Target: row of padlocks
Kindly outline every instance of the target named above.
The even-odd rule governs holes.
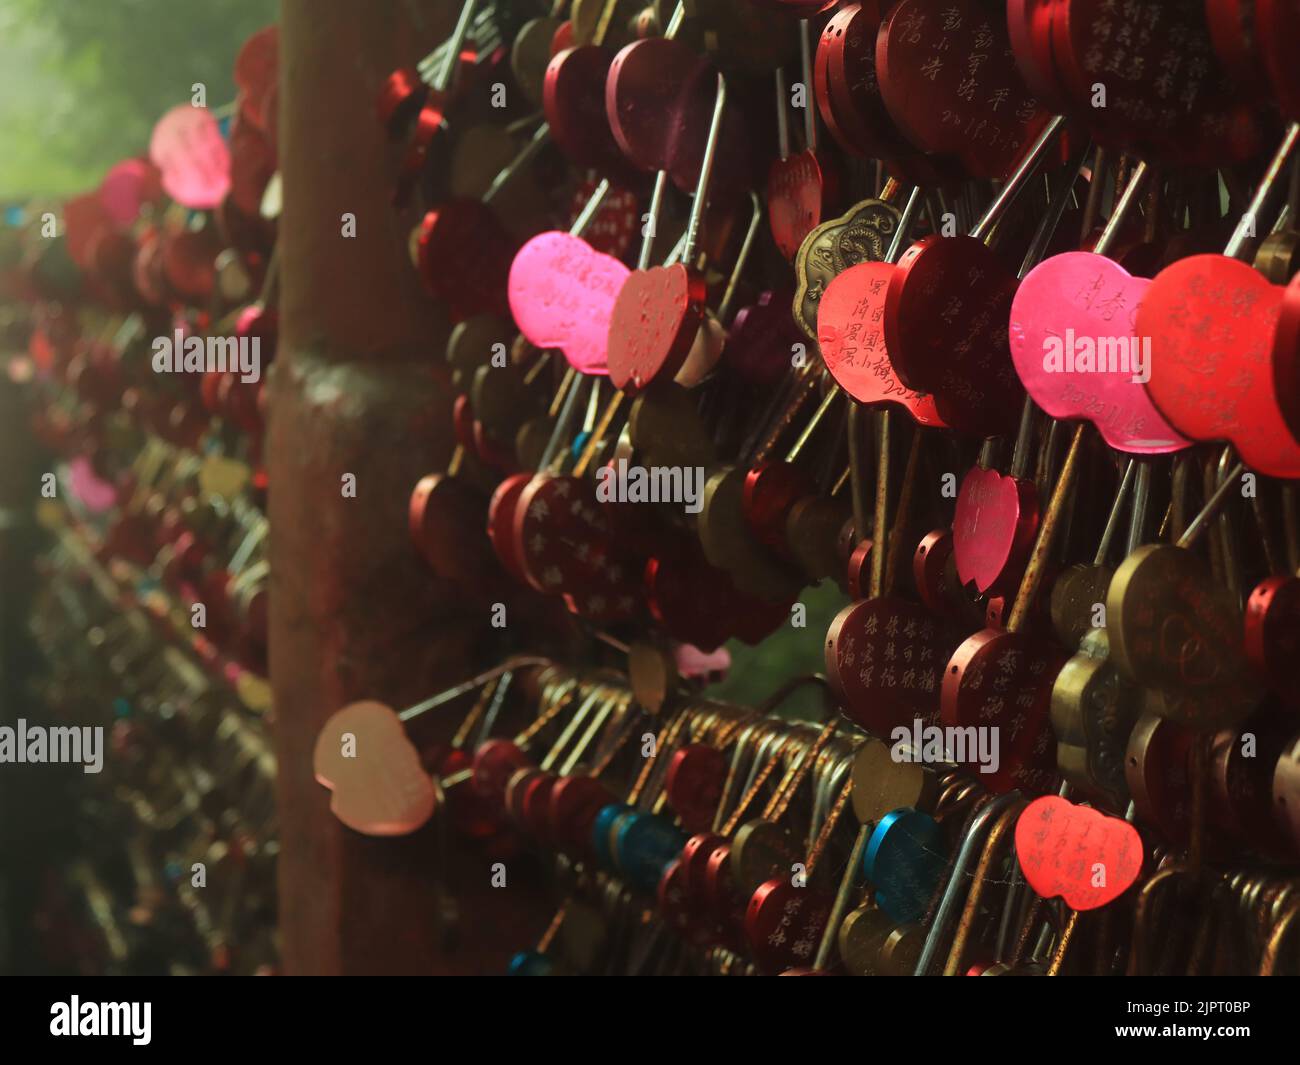
[[[405,708],[387,692],[331,710],[312,751],[313,801],[354,834],[427,837],[436,869],[428,899],[472,972],[479,897],[527,891],[552,913],[508,963],[512,974],[1267,974],[1300,970],[1300,76],[1300,5],[1291,0],[556,0],[460,0],[446,41],[374,87],[397,215],[415,274],[446,328],[429,338],[433,376],[449,385],[454,454],[410,487],[407,548],[486,635],[463,680]],[[129,829],[155,919],[185,923],[183,971],[267,971],[274,963],[275,758],[270,754],[264,424],[275,394],[242,372],[159,373],[156,337],[259,339],[265,374],[275,345],[274,65],[243,87],[219,203],[176,202],[178,183],[141,198],[139,215],[65,249],[85,290],[75,316],[61,309],[52,252],[37,262],[42,437],[62,456],[56,499],[41,503],[52,541],[33,627],[52,664],[42,701],[112,720],[112,785],[92,801]],[[748,705],[718,696],[720,677],[779,659],[807,624],[826,627],[822,648]],[[106,940],[120,944],[124,896],[99,880],[81,894],[109,899]],[[483,869],[481,886],[445,876],[452,861]],[[810,721],[788,706],[814,691]],[[191,886],[201,866],[221,889]]]

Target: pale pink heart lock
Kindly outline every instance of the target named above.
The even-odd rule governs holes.
[[[205,108],[182,104],[166,112],[155,125],[151,138],[149,153],[151,160],[161,172],[163,189],[177,202],[192,209],[208,210],[219,206],[230,188],[230,154],[215,117]]]

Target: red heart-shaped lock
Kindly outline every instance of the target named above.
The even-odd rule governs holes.
[[[930,236],[917,241],[904,253],[889,280],[884,316],[885,344],[898,379],[911,388],[935,394],[948,423],[961,431],[996,436],[1015,431],[1024,391],[1014,370],[1007,341],[1007,323],[1017,280],[986,244],[970,236]]]
[[[1255,471],[1278,477],[1300,477],[1300,447],[1289,432],[1281,414],[1273,383],[1272,352],[1284,292],[1247,264],[1221,255],[1197,255],[1174,263],[1157,274],[1144,295],[1137,317],[1137,335],[1151,338],[1151,375],[1146,387],[1157,407],[1182,434],[1198,441],[1228,440],[1236,446],[1243,461]]]
[[[889,263],[867,262],[848,267],[832,280],[818,303],[817,320],[818,340],[823,359],[838,384],[856,400],[863,403],[890,403],[904,408],[919,424],[946,427],[932,395],[924,395],[907,388],[896,376],[886,348],[883,324],[887,289],[895,267]]]
[[[515,506],[513,536],[525,576],[534,588],[549,595],[585,589],[598,572],[610,566],[607,516],[594,500],[592,482],[570,477],[538,475],[524,487]]]
[[[622,286],[611,312],[606,356],[610,378],[616,388],[635,393],[659,376],[668,381],[681,369],[701,321],[705,290],[703,278],[681,264],[633,272]]]
[[[1300,441],[1300,273],[1286,286],[1273,340],[1272,360],[1274,391],[1283,417],[1293,437]]]
[[[981,594],[996,586],[1014,582],[1026,557],[1038,523],[1038,500],[1034,482],[1003,475],[997,471],[976,466],[968,472],[959,491],[953,522],[953,545],[958,574],[964,584],[973,582]]]
[[[773,237],[778,249],[787,260],[793,260],[807,234],[821,222],[824,188],[822,172],[816,154],[805,151],[773,162],[769,171],[767,190],[769,221]]]
[[[855,602],[839,613],[829,628],[825,648],[827,678],[843,703],[845,715],[876,736],[888,736],[895,727],[912,728],[915,719],[929,725],[938,719],[943,667],[960,639],[946,623],[915,604],[889,596]]]
[[[1134,883],[1143,863],[1143,845],[1135,828],[1125,821],[1055,796],[1042,796],[1028,805],[1017,820],[1015,835],[1017,856],[1028,884],[1043,898],[1062,897],[1071,908],[1081,911],[1099,908],[1116,899]]]

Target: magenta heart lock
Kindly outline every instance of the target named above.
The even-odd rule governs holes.
[[[1123,267],[1103,256],[1085,252],[1068,252],[1045,260],[1025,276],[1013,299],[1009,322],[1009,342],[1016,371],[1032,399],[1053,418],[1092,421],[1110,447],[1131,454],[1163,454],[1190,446],[1159,412],[1149,397],[1144,382],[1151,373],[1151,341],[1137,334],[1137,310],[1150,281],[1130,275]]]
[[[1038,525],[1038,504],[1035,483],[1003,475],[996,470],[975,466],[966,476],[959,491],[953,520],[953,548],[957,571],[963,584],[973,583],[981,594],[993,589],[1005,591],[1017,581]]]
[[[629,275],[629,269],[613,257],[593,250],[582,238],[554,231],[540,234],[527,242],[514,257],[508,277],[508,300],[514,320],[526,338],[537,347],[560,349],[573,368],[588,375],[607,375],[607,344],[610,318],[616,299]]]

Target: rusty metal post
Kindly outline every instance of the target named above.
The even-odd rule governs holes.
[[[436,852],[431,827],[397,841],[368,839],[346,829],[328,813],[329,795],[312,777],[312,749],[317,731],[330,714],[349,701],[372,696],[401,707],[462,676],[484,618],[468,617],[449,588],[436,583],[409,543],[404,515],[410,490],[422,473],[444,466],[451,448],[450,397],[441,369],[446,330],[406,259],[406,226],[390,204],[394,161],[375,117],[374,103],[382,78],[444,32],[454,9],[443,3],[419,34],[408,23],[414,5],[333,0],[283,0],[279,147],[285,202],[280,227],[282,337],[272,377],[268,452],[272,566],[270,660],[274,693],[280,839],[279,896],[282,957],[286,973],[412,973],[496,969],[508,947],[529,945],[508,900],[488,888],[488,857],[458,855],[445,872],[468,914],[469,938],[489,948],[471,959],[440,956],[431,884]],[[355,499],[341,491],[345,474],[355,475]],[[355,236],[345,236],[345,214],[355,218]]]

